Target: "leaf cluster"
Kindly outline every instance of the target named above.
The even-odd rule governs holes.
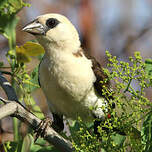
[[[95,136],[89,127],[85,126],[79,128],[77,132],[73,132],[78,139],[73,138],[74,142],[74,146],[76,147],[77,151],[93,151],[93,146],[96,145],[97,151],[102,150],[109,152],[110,151],[136,151],[140,152],[141,151],[150,152],[152,148],[152,133],[151,129],[152,123],[151,119],[152,115],[152,104],[150,100],[146,97],[145,93],[146,89],[151,88],[152,84],[152,74],[151,76],[152,68],[152,59],[146,59],[144,62],[139,52],[135,52],[134,57],[129,57],[128,62],[120,61],[115,57],[117,56],[112,56],[107,50],[106,53],[109,62],[103,72],[108,75],[108,79],[112,83],[110,92],[105,86],[102,90],[103,94],[109,94],[109,97],[113,96],[113,100],[109,99],[108,104],[105,111],[105,120],[101,122],[100,126],[98,128],[99,134],[100,132],[100,137],[95,137]],[[116,107],[112,108],[113,103],[115,103]],[[89,131],[89,139],[86,139],[86,135],[87,137]],[[102,81],[100,85],[104,84]],[[82,123],[80,120],[79,122],[81,125]]]

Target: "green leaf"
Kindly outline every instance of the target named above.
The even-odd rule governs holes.
[[[147,152],[151,152],[152,150],[152,113],[149,113],[146,117],[143,124],[141,134],[142,138],[142,142],[145,146],[145,147],[144,151]]]
[[[36,84],[34,85],[29,85],[29,91],[31,92],[38,88],[39,88],[38,75],[38,71],[39,65],[35,68],[34,69],[31,74],[30,77],[31,79],[30,80],[31,84]]]
[[[152,79],[152,59],[146,59],[145,62],[146,68],[145,69],[146,73],[150,79],[151,77]]]
[[[16,53],[18,62],[24,62],[22,63],[30,62],[31,59],[30,56],[37,56],[41,54],[44,54],[44,49],[40,44],[33,42],[29,41],[24,44],[25,45],[20,46],[16,46]]]
[[[42,138],[38,138],[38,139],[35,144],[34,142],[31,147],[30,152],[58,152],[60,151],[56,150],[56,148],[52,147],[54,146],[48,145],[48,143]]]
[[[42,145],[40,146],[45,146],[47,143],[47,141],[42,138],[38,138],[35,144]]]
[[[75,132],[79,130],[80,128],[80,124],[76,121],[72,121],[72,123],[73,124],[69,125],[70,132],[73,133],[71,135]]]
[[[119,134],[113,134],[115,135],[111,135],[113,136],[111,137],[114,142],[114,144],[118,146],[122,146],[126,138],[126,137]]]
[[[34,143],[34,141],[33,137],[29,134],[27,134],[24,138],[22,146],[21,152],[29,152],[32,144]]]
[[[29,41],[25,43],[22,47],[25,51],[28,56],[37,56],[41,54],[45,54],[43,53],[45,52],[43,47],[39,44],[34,42]]]
[[[35,69],[31,72],[30,76],[28,75],[26,73],[25,77],[27,75],[27,77],[25,81],[26,85],[25,86],[28,90],[28,92],[32,92],[36,89],[40,88],[38,80],[38,72],[39,64],[38,66],[34,68]],[[29,80],[28,78],[29,76]]]
[[[31,107],[32,109],[32,113],[38,117],[38,118],[43,119],[45,118],[44,115],[41,110],[39,106],[38,106],[32,96],[30,99],[29,105],[26,104],[26,105]]]

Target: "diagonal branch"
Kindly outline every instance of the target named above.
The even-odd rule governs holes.
[[[40,119],[35,116],[35,115],[30,112],[22,105],[18,102],[16,94],[14,90],[2,74],[0,72],[0,84],[6,93],[7,95],[9,100],[6,100],[0,97],[0,100],[6,104],[0,108],[0,119],[1,119],[7,116],[13,116],[17,118],[28,125],[35,131],[36,131],[41,121]],[[52,144],[58,149],[63,152],[71,152],[75,150],[72,148],[72,144],[68,141],[66,140],[56,132],[50,127],[48,126],[45,131],[45,134],[44,139],[48,141],[51,145]],[[10,100],[10,99],[14,99],[15,100]]]

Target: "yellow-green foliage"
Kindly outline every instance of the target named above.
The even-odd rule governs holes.
[[[151,131],[152,127],[152,123],[150,118],[152,118],[152,104],[149,99],[145,98],[145,89],[152,87],[152,60],[148,59],[144,62],[139,52],[135,52],[134,57],[129,57],[128,62],[118,61],[116,57],[111,55],[107,50],[106,53],[109,62],[106,69],[103,69],[112,83],[111,87],[113,91],[108,93],[109,95],[113,94],[114,100],[109,100],[108,109],[109,109],[107,113],[105,113],[105,121],[102,121],[100,127],[97,129],[100,133],[100,137],[95,137],[94,133],[92,128],[87,126],[88,125],[83,124],[81,120],[78,123],[76,132],[75,129],[72,133],[73,144],[76,149],[76,151],[89,152],[99,151],[100,149],[107,152],[112,151],[110,152],[123,151],[129,151],[142,152],[140,151],[150,152],[152,148],[152,137],[151,139],[152,133]],[[110,108],[114,101],[116,105],[115,109]],[[103,93],[107,93],[108,89],[102,89]],[[76,125],[72,127],[76,128]],[[122,135],[123,132],[126,135]]]

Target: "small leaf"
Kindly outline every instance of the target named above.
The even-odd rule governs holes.
[[[122,146],[126,138],[125,136],[118,134],[113,134],[115,135],[111,135],[113,136],[111,137],[114,142],[114,144],[118,146]]]
[[[22,47],[20,47],[16,46],[16,51],[17,61],[21,63],[22,61],[22,63],[26,63],[31,61],[31,58],[25,53],[25,49]]]
[[[37,56],[43,53],[44,53],[44,49],[40,44],[32,42],[28,41],[30,42],[26,42],[23,46],[23,47],[25,50],[27,55],[30,56]]]
[[[31,88],[30,89],[31,92],[36,89],[39,88],[38,75],[38,69],[39,65],[32,71],[31,76],[31,81],[30,79],[31,83],[35,84],[36,85],[32,85],[28,86]]]
[[[146,68],[145,69],[146,73],[150,79],[151,77],[152,79],[152,59],[146,59],[145,62]]]
[[[33,42],[27,42],[22,46],[16,46],[16,50],[17,60],[19,62],[24,62],[22,63],[30,62],[31,60],[31,56],[37,56],[43,53],[44,53],[44,49],[40,44]]]
[[[30,152],[60,152],[58,151],[51,145],[51,146],[47,144],[47,142],[42,138],[38,138],[35,144],[34,142],[31,147]]]
[[[32,106],[32,110],[33,112],[38,118],[43,119],[45,118],[44,115],[41,110],[39,106],[35,104],[35,105]]]
[[[142,142],[145,146],[145,152],[151,152],[152,150],[152,113],[149,113],[146,117],[144,121],[141,133],[142,138]]]
[[[36,115],[38,118],[43,119],[45,118],[44,115],[41,110],[39,106],[38,106],[33,98],[33,97],[30,98],[30,102],[25,104],[30,107],[31,107],[31,109],[32,113]]]
[[[33,137],[29,134],[27,134],[24,138],[22,146],[21,152],[29,152],[32,144],[34,143],[34,141]]]

